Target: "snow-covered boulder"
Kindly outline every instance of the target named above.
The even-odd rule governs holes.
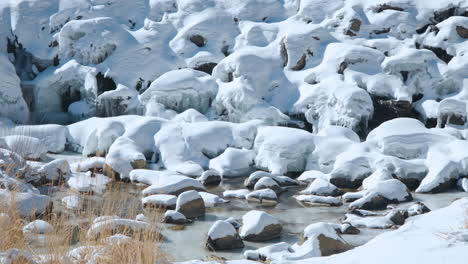
[[[198,179],[204,186],[208,186],[212,185],[216,186],[220,184],[222,180],[222,176],[215,170],[206,170],[208,171],[204,171],[200,177]]]
[[[52,225],[45,221],[41,220],[36,220],[32,222],[31,222],[23,227],[23,234],[33,234],[31,233],[38,234],[45,234],[53,232],[54,229]]]
[[[299,195],[295,197],[298,202],[314,205],[322,205],[337,206],[341,206],[342,204],[341,200],[339,198],[331,196],[326,196],[320,195],[322,196],[307,194],[309,195]]]
[[[267,188],[267,189],[256,190],[251,192],[244,195],[244,198],[248,201],[252,202],[267,203],[278,203],[278,197],[276,193],[276,192],[271,189]]]
[[[177,196],[173,195],[163,194],[155,194],[157,195],[152,195],[142,198],[142,203],[143,207],[170,209],[175,209],[177,200]]]
[[[283,190],[276,181],[269,177],[263,177],[257,181],[253,189],[255,190],[270,189],[274,191],[279,194],[279,192],[280,194]]]
[[[230,223],[224,221],[218,220],[212,226],[209,230],[206,245],[207,248],[212,251],[223,250],[239,248],[243,248],[244,244],[237,231]]]
[[[348,205],[352,208],[357,208],[369,210],[374,210],[385,209],[389,203],[395,203],[411,201],[413,198],[406,186],[397,179],[389,179],[387,180],[379,181],[369,186],[365,186],[365,190],[361,192],[362,197]]]
[[[164,223],[173,224],[185,224],[191,222],[191,220],[186,218],[182,213],[173,210],[169,210],[165,212],[163,220]]]
[[[281,174],[289,172],[301,172],[305,170],[308,158],[315,148],[314,137],[315,136],[303,130],[283,127],[260,127],[258,131],[254,144],[254,148],[257,154],[255,161],[256,166],[261,169],[267,170],[275,174]]]
[[[13,136],[6,136],[0,138],[0,147],[8,149],[22,156],[23,158],[33,160],[40,160],[41,156],[47,153],[47,148],[43,142],[37,138],[19,135]]]
[[[350,245],[336,232],[334,224],[318,223],[307,226],[304,230],[303,235],[303,244],[295,248],[297,253],[303,256],[300,257],[328,256],[339,253],[341,253],[350,249]]]
[[[228,147],[242,149],[242,148],[251,149],[255,136],[257,128],[260,124],[259,120],[238,124],[233,124],[228,122],[214,121],[208,122],[184,123],[172,123],[162,127],[162,128],[154,137],[156,147],[159,149],[161,162],[166,169],[179,172],[186,175],[200,176],[209,165],[210,159],[214,158],[224,152]]]
[[[56,159],[52,161],[41,166],[37,171],[40,176],[39,183],[45,183],[60,184],[68,180],[72,175],[68,161],[65,159]]]
[[[214,99],[218,89],[216,82],[208,74],[198,71],[190,69],[182,69],[166,73],[153,82],[151,85],[140,97],[141,102],[145,105],[151,102],[155,102],[163,104],[166,108],[174,110],[180,113],[190,108],[192,108],[202,113],[206,112],[211,103]]]
[[[180,194],[177,199],[176,206],[176,211],[183,214],[186,218],[196,218],[205,215],[205,204],[203,199],[201,195],[197,191],[191,190],[192,191],[187,191]]]
[[[61,57],[68,58],[74,58],[81,64],[85,65],[101,63],[114,53],[118,47],[122,48],[129,45],[135,44],[136,40],[131,35],[125,28],[110,17],[102,17],[102,18],[79,20],[73,20],[66,24],[60,31],[58,39],[59,49]]]
[[[202,198],[206,207],[213,207],[221,204],[225,204],[231,202],[228,200],[226,200],[214,194],[206,192],[199,192],[199,194]]]
[[[310,195],[332,196],[338,196],[342,194],[343,192],[337,188],[337,187],[325,180],[318,178],[319,179],[315,179],[312,183],[311,182],[307,188],[300,192],[301,194]]]
[[[11,192],[8,190],[0,189],[0,201],[7,206],[9,206],[16,209],[20,217],[32,217],[47,214],[52,208],[52,202],[50,197],[36,193],[28,192]]]
[[[271,215],[261,211],[253,210],[245,214],[242,218],[242,226],[240,230],[240,235],[243,240],[250,241],[266,241],[280,236],[282,230],[282,226],[276,218]]]
[[[131,171],[130,175],[130,179],[134,182],[144,183],[150,186],[143,190],[143,194],[147,196],[155,194],[164,194],[177,195],[185,191],[192,190],[203,191],[205,189],[201,183],[195,179],[190,178],[177,173],[172,172],[168,171],[156,171],[140,169]]]
[[[122,233],[120,234],[137,235],[143,232],[155,232],[151,226],[147,223],[135,220],[116,217],[112,217],[114,218],[104,219],[97,221],[95,220],[93,224],[89,229],[87,233],[87,237],[91,239],[96,239],[103,236],[109,236],[115,234]]]
[[[254,165],[255,153],[251,150],[243,149],[227,148],[223,153],[209,162],[209,169],[217,171],[224,177],[235,177],[244,176],[250,174],[252,171],[253,163]]]

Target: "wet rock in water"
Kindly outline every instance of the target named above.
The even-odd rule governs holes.
[[[166,209],[174,209],[176,208],[177,196],[173,195],[161,194],[155,194],[157,195],[152,195],[142,198],[142,203],[143,207]]]
[[[322,205],[337,206],[341,206],[342,204],[341,200],[339,198],[330,196],[307,195],[298,195],[296,198],[297,201],[313,205]]]
[[[278,194],[282,192],[283,190],[278,184],[276,181],[271,178],[267,177],[262,177],[264,178],[259,179],[255,185],[254,188],[254,190],[270,189],[274,191],[274,192]]]
[[[181,225],[192,222],[191,220],[186,218],[183,214],[173,210],[169,210],[165,212],[163,220],[164,223],[173,224],[179,224]]]
[[[310,183],[309,185],[306,189],[300,192],[302,194],[308,195],[329,196],[339,196],[343,194],[344,193],[340,190],[334,185],[323,179],[317,179]]]
[[[222,250],[226,250],[239,248],[243,248],[244,244],[242,240],[234,227],[229,223],[224,221],[218,220],[213,225],[208,232],[208,236],[206,244],[207,249],[213,251]]]
[[[427,213],[431,211],[426,205],[420,202],[417,202],[415,203],[409,207],[408,207],[407,211],[409,216],[413,216],[422,214]]]
[[[269,189],[264,189],[260,190],[257,190],[249,193],[245,195],[245,199],[250,202],[269,203],[278,203],[278,199],[277,195],[273,190]]]
[[[371,194],[364,196],[364,197],[357,200],[350,204],[350,208],[357,208],[367,210],[382,210],[386,208],[389,203],[388,199],[380,195],[375,193],[371,193]]]
[[[205,186],[216,186],[220,184],[222,180],[222,178],[220,174],[215,170],[206,170],[208,171],[204,171],[200,177],[197,179]]]
[[[176,211],[183,214],[186,218],[195,218],[200,217],[205,215],[205,204],[203,199],[197,191],[192,190],[181,193],[178,197],[176,205]]]
[[[392,222],[396,225],[402,225],[406,222],[405,221],[409,216],[408,212],[405,210],[391,210],[393,211],[389,212],[388,216]]]
[[[23,234],[43,234],[52,233],[54,229],[52,226],[52,225],[45,221],[41,220],[36,220],[32,222],[31,222],[23,227]]]
[[[240,230],[240,235],[243,240],[250,241],[267,241],[281,236],[282,226],[276,218],[271,215],[261,211],[256,210],[252,210],[245,214],[242,218],[242,226]]]

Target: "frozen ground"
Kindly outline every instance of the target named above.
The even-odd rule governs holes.
[[[452,202],[468,193],[468,58],[468,0],[462,0],[112,0],[0,0],[0,202],[3,207],[16,207],[27,231],[31,229],[30,216],[42,218],[53,212],[77,212],[84,200],[99,201],[111,196],[110,186],[117,184],[121,192],[131,194],[131,206],[143,214],[135,220],[122,215],[105,220],[116,230],[123,226],[140,230],[155,225],[164,227],[167,239],[161,245],[168,253],[175,252],[174,260],[206,259],[211,253],[231,260],[245,258],[276,263],[349,263],[367,256],[386,256],[384,260],[395,261],[386,248],[400,246],[407,257],[397,262],[415,263],[415,256],[424,255],[426,263],[439,263],[439,257],[450,254],[450,263],[461,263],[466,257],[466,229],[458,221],[466,209],[466,199]],[[206,233],[218,219],[231,224],[237,231]],[[276,219],[263,223],[251,215],[251,210],[264,211]],[[147,223],[149,214],[161,212],[163,223]],[[4,248],[0,260],[10,261],[17,251]],[[450,233],[444,241],[436,240],[430,233]],[[408,244],[398,240],[402,233],[408,235]],[[110,240],[122,240],[122,234],[113,234]],[[102,225],[96,225],[94,233],[101,233]],[[36,222],[45,233],[46,223]],[[0,207],[0,221],[7,210]],[[218,221],[215,230],[227,223]],[[444,220],[444,213],[454,217]]]

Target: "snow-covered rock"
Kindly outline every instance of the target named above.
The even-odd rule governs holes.
[[[239,233],[242,239],[248,241],[266,241],[280,236],[282,230],[282,226],[276,218],[271,215],[261,211],[253,210],[245,214],[242,218],[242,226]]]
[[[234,227],[229,223],[224,221],[218,220],[212,226],[209,230],[207,239],[206,246],[209,250],[213,250],[213,251],[230,249],[241,248],[245,246],[242,240]]]
[[[82,199],[78,196],[67,196],[63,198],[62,197],[61,201],[67,209],[74,210],[78,210],[81,208],[82,204]]]
[[[150,102],[155,102],[163,104],[166,108],[174,110],[177,112],[181,113],[186,110],[192,108],[202,113],[206,112],[216,95],[218,87],[215,81],[208,74],[198,71],[190,69],[182,69],[166,73],[153,82],[149,88],[141,95],[140,100],[145,105]]]
[[[214,194],[206,192],[199,192],[199,194],[202,198],[206,207],[213,207],[218,205],[221,204],[229,203],[231,201],[227,200],[226,200]]]
[[[157,195],[152,195],[142,198],[142,204],[144,207],[170,209],[175,209],[177,200],[177,196],[173,195],[163,194],[155,194]]]
[[[44,234],[53,232],[54,229],[52,225],[45,221],[41,220],[36,220],[32,222],[31,222],[23,227],[23,233],[26,234],[32,234],[30,233],[39,234]]]
[[[146,184],[150,186],[143,190],[143,194],[147,196],[155,194],[164,194],[177,195],[185,191],[192,190],[203,191],[205,189],[201,183],[195,179],[184,176],[180,174],[168,171],[162,172],[142,169],[131,171],[130,175],[130,179],[134,182],[138,182]]]
[[[205,215],[205,205],[204,200],[198,192],[194,190],[189,190],[191,191],[186,191],[180,194],[177,199],[176,206],[176,211],[183,214],[186,218],[196,218]]]
[[[0,147],[8,149],[22,156],[23,158],[33,160],[38,160],[48,151],[47,148],[42,141],[37,138],[19,135],[13,136],[6,136],[0,138]]]
[[[164,223],[173,224],[185,224],[191,222],[191,220],[186,218],[182,213],[173,210],[169,210],[165,212],[163,220]]]
[[[216,186],[220,184],[222,180],[222,176],[215,170],[208,170],[204,172],[203,172],[201,176],[197,179],[205,186],[209,186],[212,185]]]
[[[278,197],[276,193],[276,192],[271,189],[267,188],[267,189],[256,190],[246,194],[244,196],[247,201],[265,203],[277,203],[278,201]]]
[[[337,187],[325,180],[318,178],[311,183],[309,185],[305,190],[301,191],[301,194],[310,195],[333,196],[338,196],[342,194],[342,190],[341,192]]]
[[[248,175],[252,172],[252,168],[254,163],[255,154],[252,150],[243,149],[227,148],[223,153],[209,162],[209,168],[213,170],[217,171],[224,177],[236,177]]]

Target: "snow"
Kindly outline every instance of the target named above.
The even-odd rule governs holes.
[[[255,154],[252,150],[243,149],[227,148],[223,153],[209,162],[209,168],[213,170],[217,171],[224,177],[238,177],[247,175],[251,172],[254,162]]]
[[[296,198],[299,202],[312,204],[313,205],[323,205],[338,206],[342,205],[342,203],[340,199],[335,197],[328,196],[308,195],[298,195]]]
[[[223,192],[223,197],[228,198],[234,198],[245,199],[247,194],[248,194],[251,192],[247,189],[240,189],[238,190],[227,190]]]
[[[271,215],[267,213],[260,211],[256,210],[252,210],[243,215],[242,220],[242,226],[240,230],[239,235],[243,238],[251,234],[259,234],[264,231],[265,228],[270,225],[276,225],[280,224],[278,220]]]
[[[71,170],[74,172],[85,172],[89,170],[98,170],[103,168],[105,162],[105,158],[101,157],[92,157],[87,159],[70,164]]]
[[[87,238],[95,238],[101,235],[106,233],[111,230],[120,230],[118,229],[130,230],[134,232],[149,230],[150,228],[149,224],[147,223],[135,220],[120,218],[112,218],[114,219],[109,219],[96,222],[96,220],[93,224],[89,229],[87,233]]]
[[[260,127],[255,139],[254,148],[257,154],[255,161],[257,167],[263,169],[267,170],[274,174],[282,174],[288,172],[297,172],[304,171],[307,161],[308,156],[312,153],[315,147],[314,142],[314,136],[306,131],[291,128],[279,127]],[[289,135],[286,137],[283,135]]]
[[[206,207],[213,207],[218,205],[221,204],[229,203],[229,200],[225,200],[214,194],[206,192],[199,192],[199,194],[202,198],[204,202]]]
[[[245,195],[245,199],[247,199],[249,201],[257,201],[261,203],[266,202],[278,202],[278,197],[275,191],[271,190],[273,189],[265,188],[267,189],[256,190],[249,193]]]
[[[446,261],[456,263],[461,259],[466,258],[466,243],[459,241],[451,243],[450,239],[460,233],[463,229],[463,225],[465,216],[463,208],[467,207],[468,200],[464,198],[454,202],[448,207],[437,210],[412,219],[397,230],[385,233],[378,236],[366,244],[344,253],[324,258],[314,258],[295,262],[308,264],[319,263],[364,263],[374,263],[375,258],[379,259],[381,263],[395,263],[395,261],[405,263],[421,262],[426,263],[437,263]],[[444,234],[448,239],[441,238],[438,234]],[[387,250],[390,244],[392,248],[391,252]],[[393,254],[398,251],[400,254]]]
[[[0,86],[0,115],[3,117],[9,118],[16,122],[23,123],[27,122],[29,118],[29,110],[23,98],[21,89],[20,84],[20,80],[16,74],[14,67],[8,59],[3,53],[0,53],[0,76],[2,80],[2,84]]]
[[[207,111],[210,103],[214,98],[218,88],[216,82],[207,74],[199,71],[188,69],[182,69],[168,72],[156,79],[140,97],[141,102],[145,105],[150,102],[162,103],[166,108],[171,109],[177,112],[181,113],[186,110],[191,108],[203,113]]]
[[[208,237],[214,240],[217,239],[225,238],[226,237],[231,236],[235,237],[237,235],[237,231],[235,229],[230,223],[221,220],[217,220],[211,227],[208,232]]]
[[[67,183],[70,187],[72,189],[81,193],[103,193],[106,188],[106,184],[110,182],[111,179],[101,174],[96,174],[93,178],[90,171],[86,173],[78,173],[74,174],[68,179]]]
[[[13,136],[0,137],[0,144],[2,148],[5,148],[17,153],[26,159],[37,160],[43,155],[47,152],[47,147],[43,143],[43,142],[36,138],[18,135]]]

